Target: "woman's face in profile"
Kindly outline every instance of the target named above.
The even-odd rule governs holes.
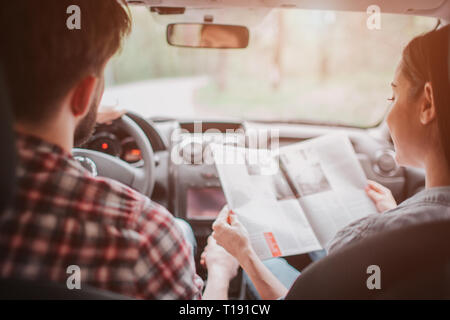
[[[396,159],[399,165],[406,166],[423,167],[423,151],[424,135],[423,128],[420,124],[419,114],[420,96],[416,97],[411,97],[411,84],[402,72],[402,64],[400,63],[396,70],[392,86],[393,96],[392,94],[390,111],[387,117],[387,122],[396,151]]]

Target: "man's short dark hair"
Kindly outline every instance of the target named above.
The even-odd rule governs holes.
[[[90,74],[99,75],[106,62],[121,46],[122,39],[131,31],[131,20],[128,8],[123,0],[14,0],[1,3],[0,24],[1,45],[0,49],[1,61],[4,66],[6,81],[16,120],[27,123],[37,123],[48,118],[57,111],[57,104],[79,80]],[[69,29],[66,22],[72,13],[67,13],[68,7],[75,5],[80,8],[80,29]]]

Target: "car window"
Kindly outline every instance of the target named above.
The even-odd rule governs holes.
[[[134,28],[131,35],[125,42],[122,50],[108,65],[106,74],[107,84],[103,104],[116,104],[147,116],[182,118],[203,118],[299,121],[348,125],[362,127],[374,126],[382,120],[388,108],[387,100],[391,94],[390,84],[403,47],[414,36],[430,30],[435,26],[436,20],[431,18],[386,14],[381,14],[380,29],[370,30],[367,26],[368,13],[314,11],[291,9],[273,9],[261,23],[250,27],[250,43],[248,48],[228,50],[180,48],[169,46],[166,41],[166,26],[155,21],[147,8],[133,7],[132,11]]]

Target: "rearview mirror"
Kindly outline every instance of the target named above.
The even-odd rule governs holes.
[[[249,41],[249,30],[243,26],[228,25],[208,24],[184,23],[179,24],[169,24],[167,28],[167,41],[170,45],[182,47],[199,48],[217,48],[226,49],[247,48]]]

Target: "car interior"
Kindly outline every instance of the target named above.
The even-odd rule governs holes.
[[[119,181],[146,195],[192,226],[198,246],[195,259],[198,274],[206,280],[206,270],[200,263],[200,257],[217,215],[227,202],[214,163],[202,160],[208,158],[211,142],[234,145],[238,141],[248,141],[248,133],[257,130],[278,133],[277,142],[269,135],[258,142],[267,149],[275,143],[284,146],[336,132],[347,133],[367,178],[389,187],[398,204],[425,188],[425,176],[422,170],[397,166],[394,147],[384,118],[388,110],[389,86],[396,62],[391,53],[396,51],[399,59],[402,46],[413,36],[450,22],[450,0],[378,0],[377,4],[381,11],[381,30],[371,30],[366,26],[373,0],[251,0],[247,1],[187,0],[128,0],[134,22],[134,31],[122,50],[107,69],[107,83],[103,103],[126,109],[127,113],[122,118],[98,126],[87,144],[73,150],[74,157],[91,172]],[[449,298],[449,251],[445,241],[450,227],[448,223],[437,223],[381,234],[373,239],[356,244],[313,263],[307,254],[286,257],[287,262],[302,272],[286,299],[350,299]],[[119,295],[86,287],[78,292],[68,291],[56,284],[31,283],[20,279],[3,279],[1,298],[114,299],[128,299]],[[2,83],[0,141],[4,155],[0,168],[2,177],[0,211],[8,204],[14,184],[14,148],[11,117]],[[370,264],[375,258],[382,262],[386,290],[382,293],[367,291],[364,284],[368,274],[359,272],[358,266]],[[230,299],[249,299],[242,270],[230,285]],[[319,49],[328,47],[326,56],[320,56]],[[226,141],[225,134],[231,132],[234,139]],[[153,73],[138,72],[148,66]],[[147,36],[146,29],[154,26],[155,30]],[[142,51],[145,42],[151,49]],[[312,73],[316,79],[305,81]],[[374,63],[369,61],[379,52]],[[343,40],[333,42],[333,36]],[[155,58],[161,63],[148,62]]]

